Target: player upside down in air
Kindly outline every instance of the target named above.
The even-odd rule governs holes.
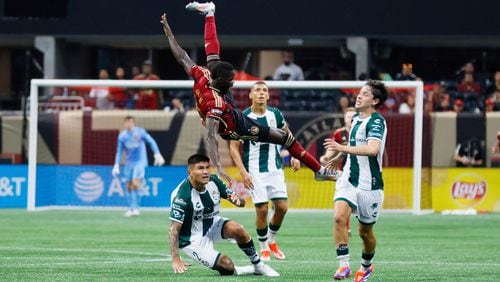
[[[217,133],[225,140],[249,140],[284,145],[293,157],[301,161],[314,172],[316,180],[336,180],[336,172],[329,170],[324,167],[296,141],[295,137],[289,132],[282,129],[274,128],[261,124],[243,114],[226,95],[233,85],[235,68],[229,63],[220,60],[219,54],[220,46],[217,38],[214,14],[215,6],[212,2],[202,3],[192,2],[185,7],[206,15],[205,32],[205,49],[207,56],[207,68],[196,65],[177,42],[169,25],[165,13],[161,18],[161,22],[172,52],[175,58],[184,69],[195,81],[193,89],[198,112],[204,124],[208,130],[208,149],[209,155],[216,167],[217,173],[225,180],[231,183],[231,178],[227,175],[222,167],[218,150]]]

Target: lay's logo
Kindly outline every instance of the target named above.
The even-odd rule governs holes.
[[[469,174],[467,175],[460,175],[453,183],[451,189],[452,196],[453,200],[462,206],[470,207],[474,207],[478,204],[485,198],[487,190],[487,182],[483,179],[476,175]]]

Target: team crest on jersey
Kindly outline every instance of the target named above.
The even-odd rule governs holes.
[[[250,129],[250,133],[253,135],[258,135],[260,131],[259,127],[255,126],[252,126]]]

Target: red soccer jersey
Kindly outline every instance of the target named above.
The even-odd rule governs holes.
[[[209,86],[210,78],[210,71],[207,69],[196,65],[191,68],[190,73],[194,80],[193,91],[197,110],[203,122],[203,126],[207,117],[217,118],[220,122],[219,129],[219,134],[226,135],[234,131],[235,127],[235,122],[232,113],[233,107],[224,99],[224,95],[220,94],[217,90]]]

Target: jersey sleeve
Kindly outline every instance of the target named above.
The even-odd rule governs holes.
[[[376,116],[371,118],[367,125],[367,130],[366,134],[367,140],[373,139],[382,141],[386,129],[385,127],[385,123],[384,119],[380,116]]]
[[[333,137],[333,138],[337,143],[342,144],[342,131],[339,129],[338,129],[334,132]]]
[[[214,182],[216,185],[219,191],[221,198],[227,199],[229,196],[230,195],[234,193],[234,191],[233,191],[229,188],[227,186],[220,178],[215,175],[211,175],[210,180]]]
[[[205,85],[209,82],[210,78],[210,71],[207,69],[197,65],[194,65],[190,70],[190,71],[189,75],[193,78],[198,85]]]
[[[276,119],[277,124],[277,128],[278,128],[282,129],[286,127],[286,122],[283,114],[279,109],[275,108],[274,112]]]
[[[150,147],[154,154],[160,153],[159,148],[156,142],[146,130],[142,129],[141,132],[142,136],[145,141]]]
[[[122,135],[120,134],[119,133],[117,140],[117,148],[115,158],[115,163],[113,164],[119,164],[120,162],[123,150],[123,144],[120,137]]]
[[[180,223],[184,223],[185,217],[187,210],[188,205],[186,201],[186,200],[183,199],[177,196],[173,199],[171,206],[169,219]]]

